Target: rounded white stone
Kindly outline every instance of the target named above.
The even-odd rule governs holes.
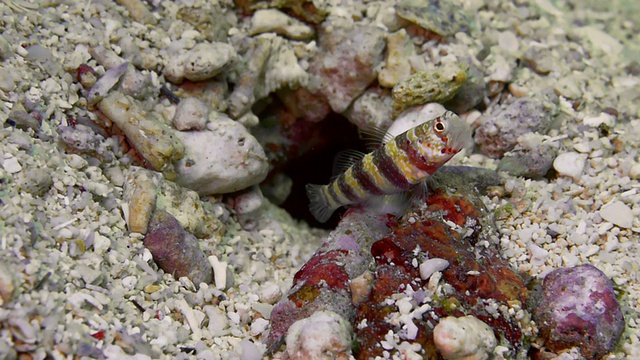
[[[488,359],[490,355],[498,344],[492,329],[485,323],[473,316],[467,316],[458,318],[450,316],[443,318],[433,330],[433,336],[436,347],[444,358],[448,360],[460,359],[469,360],[483,360]]]
[[[632,179],[639,180],[640,178],[640,163],[633,164],[629,171],[629,175]]]
[[[629,206],[619,201],[613,201],[607,204],[606,204],[600,209],[599,214],[603,219],[623,228],[631,228],[633,223],[633,219],[634,217],[632,211]]]
[[[433,258],[425,261],[421,263],[419,269],[420,275],[423,280],[427,280],[436,272],[440,272],[444,270],[449,266],[449,262],[447,260],[438,258]]]
[[[19,162],[15,157],[9,157],[2,162],[2,167],[9,173],[13,174],[21,171],[22,167]]]
[[[576,152],[568,152],[559,155],[554,161],[553,164],[554,169],[561,175],[567,176],[571,177],[575,179],[580,177],[583,173],[586,161],[587,156],[584,154],[580,154]]]
[[[241,190],[260,182],[266,177],[268,170],[267,156],[255,137],[249,133],[243,125],[227,118],[207,124],[208,129],[203,131],[175,132],[185,146],[185,156],[174,164],[178,175],[176,183],[193,190],[202,195],[222,194]]]

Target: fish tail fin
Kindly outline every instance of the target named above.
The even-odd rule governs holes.
[[[322,223],[326,222],[337,208],[330,205],[326,195],[323,189],[324,185],[311,184],[307,184],[305,188],[310,202],[309,205],[309,209],[310,211],[316,219],[318,221]]]

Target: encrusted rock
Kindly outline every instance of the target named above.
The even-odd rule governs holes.
[[[155,262],[166,273],[171,274],[177,279],[184,276],[188,278],[197,286],[201,283],[205,283],[210,284],[213,280],[213,271],[205,254],[200,248],[197,239],[183,229],[175,218],[165,211],[160,210],[156,210],[153,215],[149,224],[149,230],[144,239],[144,245],[151,253]]]
[[[390,93],[387,89],[373,87],[368,89],[359,97],[354,101],[345,114],[349,121],[362,130],[377,128],[378,129],[386,129],[393,124],[392,111],[392,101]]]
[[[520,176],[537,179],[545,176],[552,166],[557,154],[557,143],[553,142],[543,143],[541,136],[534,134],[529,134],[523,136],[518,139],[518,143],[512,151],[506,153],[498,164],[497,170],[506,172],[513,176]]]
[[[264,151],[258,142],[246,129],[243,125],[230,119],[221,117],[216,121],[209,122],[205,131],[176,132],[177,137],[185,144],[185,157],[174,164],[177,174],[176,183],[196,191],[201,195],[220,194],[241,190],[260,182],[266,177],[268,170],[268,163]]]
[[[294,276],[292,289],[273,309],[271,317],[271,328],[267,341],[268,351],[272,353],[280,347],[291,325],[297,321],[309,317],[317,311],[331,311],[350,322],[354,319],[355,311],[349,286],[350,280],[359,277],[366,271],[371,259],[369,251],[371,242],[380,237],[387,232],[386,217],[382,216],[375,217],[354,209],[347,213],[338,226],[327,238],[309,261]],[[287,344],[289,340],[287,335]]]
[[[602,271],[589,264],[585,264],[576,267],[558,269],[548,273],[543,282],[541,293],[537,299],[533,313],[546,347],[552,351],[560,352],[575,346],[579,348],[582,355],[589,359],[597,359],[612,351],[614,347],[620,339],[626,325],[611,282]]]
[[[525,97],[516,100],[505,109],[495,115],[487,115],[482,123],[476,130],[474,140],[484,154],[491,157],[496,158],[502,157],[504,153],[513,149],[517,142],[518,137],[522,135],[534,132],[545,134],[549,130],[551,123],[551,117],[543,102],[531,98]]]
[[[466,30],[468,26],[469,21],[461,9],[460,4],[455,1],[447,0],[399,0],[396,6],[397,15],[427,30],[445,36],[453,35],[457,32]]]
[[[315,31],[311,27],[300,21],[276,9],[262,9],[255,12],[251,19],[251,27],[249,31],[251,35],[272,32],[287,38],[294,40],[309,40],[315,35]]]
[[[182,187],[172,182],[164,180],[160,174],[143,168],[132,167],[127,174],[124,189],[123,199],[128,205],[128,212],[127,222],[132,232],[146,233],[149,221],[154,210],[162,210],[166,211],[176,218],[176,219],[185,230],[199,238],[210,238],[218,235],[224,230],[222,225],[216,216],[216,212],[211,202],[201,200],[196,192]]]
[[[251,108],[256,101],[264,98],[274,91],[285,88],[294,89],[307,84],[309,75],[299,64],[291,44],[281,37],[270,34],[263,34],[251,39],[246,53],[242,54],[242,63],[238,67],[239,77],[235,85],[234,90],[229,97],[229,113],[233,119],[237,119],[249,112]]]
[[[441,66],[435,67],[427,71],[422,71],[415,73],[408,78],[394,86],[392,94],[394,102],[394,110],[397,115],[409,107],[423,104],[431,102],[437,102],[441,103],[452,99],[466,79],[467,75],[468,65],[461,63],[448,63]]]
[[[319,84],[315,84],[313,90],[317,90],[327,98],[332,109],[336,112],[340,113],[346,110],[353,100],[363,93],[366,88],[377,78],[377,66],[383,61],[385,43],[384,38],[384,33],[381,29],[371,26],[357,26],[349,30],[341,29],[323,29],[319,35],[320,49],[321,55],[317,56],[311,65],[310,71],[319,78]]]
[[[181,83],[184,78],[194,81],[200,81],[209,79],[221,73],[234,64],[237,59],[237,55],[235,49],[230,44],[219,42],[208,43],[204,42],[198,44],[194,47],[186,52],[172,55],[165,66],[164,73],[168,80],[174,83]]]
[[[378,81],[381,86],[386,87],[393,87],[399,82],[404,80],[411,75],[412,68],[409,59],[416,53],[416,49],[411,39],[404,28],[398,31],[387,36],[387,53],[384,67],[378,75]]]
[[[168,126],[151,114],[142,110],[133,99],[116,91],[111,93],[98,104],[98,108],[123,131],[127,138],[153,169],[163,172],[168,179],[175,178],[173,163],[183,157],[185,149],[180,140],[175,135],[176,131]]]

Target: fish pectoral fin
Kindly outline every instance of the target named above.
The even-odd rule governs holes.
[[[332,179],[334,179],[346,171],[350,167],[361,160],[366,154],[356,150],[345,150],[338,153],[334,159],[333,166]]]
[[[309,199],[309,209],[312,214],[316,219],[318,221],[322,223],[326,222],[337,208],[330,205],[325,193],[323,189],[324,185],[311,184],[307,184],[305,188]]]
[[[395,194],[376,196],[369,199],[362,203],[363,207],[369,212],[375,214],[391,214],[397,217],[402,216],[408,209],[411,204],[411,198],[408,193],[399,193]]]
[[[363,140],[368,151],[373,151],[394,139],[394,136],[390,134],[383,128],[372,125],[358,129],[358,132],[361,139]]]

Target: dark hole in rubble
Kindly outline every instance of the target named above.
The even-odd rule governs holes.
[[[281,206],[296,218],[307,221],[310,226],[331,229],[335,228],[346,209],[342,207],[338,209],[326,223],[321,223],[315,220],[308,208],[309,204],[305,188],[306,184],[327,184],[331,181],[334,161],[338,153],[345,150],[353,149],[361,151],[365,151],[358,134],[357,127],[342,116],[337,114],[332,114],[322,121],[328,123],[324,124],[331,130],[331,140],[325,148],[313,149],[288,165],[282,170],[286,175],[292,178],[293,182],[291,194]]]
[[[309,201],[306,194],[305,184],[328,184],[332,177],[333,163],[336,156],[339,152],[349,149],[364,151],[363,143],[359,138],[357,128],[341,115],[337,114],[331,114],[315,125],[322,129],[317,136],[326,137],[326,141],[318,141],[324,145],[312,147],[298,158],[291,159],[279,169],[274,170],[270,177],[276,172],[281,172],[292,179],[291,193],[280,206],[295,218],[309,222],[310,226],[329,229],[335,228],[345,209],[341,208],[334,213],[330,220],[325,223],[318,223],[309,210]]]

